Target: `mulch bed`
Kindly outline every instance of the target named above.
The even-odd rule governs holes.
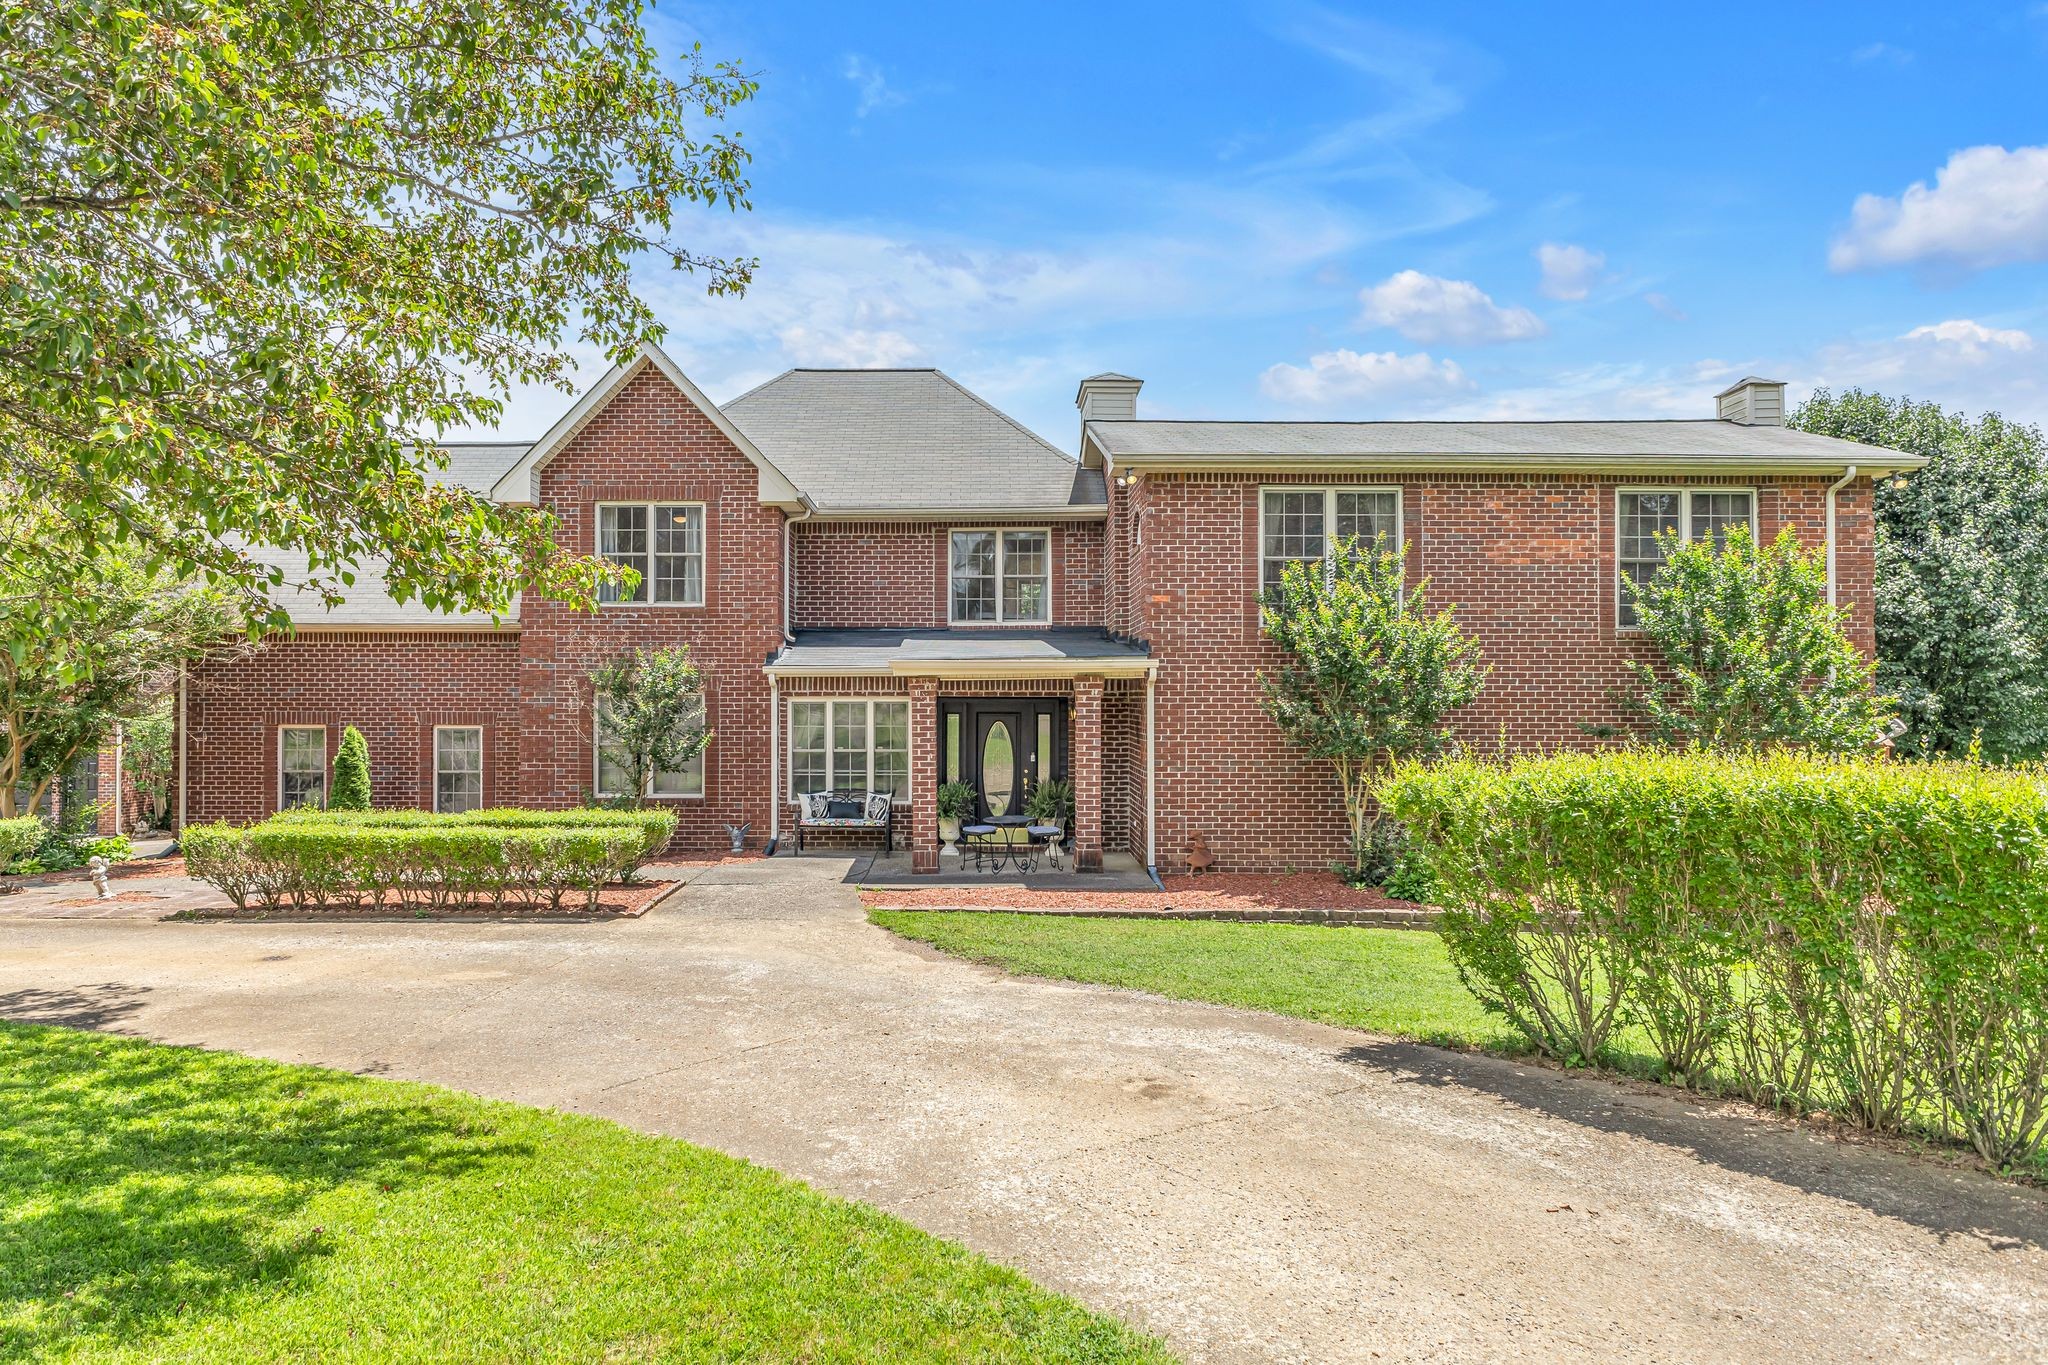
[[[132,860],[114,865],[107,870],[110,880],[186,875],[185,861],[181,854]],[[0,875],[0,892],[14,889],[62,884],[68,882],[90,883],[90,870],[82,867],[77,869],[24,875]]]
[[[1316,917],[1347,912],[1372,912],[1404,918],[1428,909],[1369,888],[1354,888],[1328,870],[1283,874],[1226,873],[1164,876],[1165,891],[1033,890],[1017,884],[951,885],[912,889],[863,889],[865,907],[899,909],[1078,910],[1233,917],[1279,918],[1284,915]]]
[[[454,904],[436,908],[403,904],[393,895],[381,904],[326,908],[260,907],[186,910],[170,918],[192,921],[513,921],[589,921],[640,917],[683,883],[672,881],[641,881],[630,884],[610,883],[600,891],[597,908],[587,908],[581,895],[565,896],[561,906],[476,903]]]
[[[69,907],[123,903],[138,903],[164,899],[162,893],[130,890],[114,893],[103,899],[96,897],[90,897],[57,901],[52,904],[59,907]]]

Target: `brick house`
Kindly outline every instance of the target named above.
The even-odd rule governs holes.
[[[968,781],[986,812],[1015,808],[1032,782],[1059,775],[1076,783],[1076,863],[1099,867],[1106,851],[1171,870],[1199,831],[1223,868],[1319,867],[1342,852],[1346,830],[1333,778],[1284,742],[1258,706],[1255,673],[1278,657],[1257,628],[1257,594],[1288,558],[1320,558],[1330,536],[1386,532],[1410,543],[1410,566],[1480,639],[1493,678],[1455,725],[1472,743],[1551,746],[1583,742],[1582,722],[1618,721],[1607,692],[1639,651],[1618,581],[1654,569],[1656,528],[1701,537],[1738,522],[1828,547],[1832,591],[1850,608],[1857,643],[1872,647],[1872,480],[1919,464],[1914,457],[1783,428],[1781,384],[1749,379],[1718,396],[1718,416],[1692,422],[1242,422],[1141,420],[1137,380],[1109,373],[1080,381],[1078,457],[1066,455],[935,370],[793,370],[718,408],[656,348],[600,380],[538,443],[449,445],[444,478],[501,501],[552,508],[568,547],[633,563],[643,580],[632,596],[584,615],[529,596],[508,621],[395,605],[367,572],[342,606],[295,609],[296,633],[251,657],[193,670],[180,699],[180,820],[249,820],[322,795],[343,725],[366,732],[378,805],[563,807],[615,791],[589,700],[589,669],[627,646],[687,644],[703,673],[712,742],[688,771],[658,775],[651,796],[679,813],[679,847],[722,846],[727,825],[749,824],[753,846],[789,837],[799,792],[831,787],[890,788],[917,870],[939,866],[935,789],[946,778]]]

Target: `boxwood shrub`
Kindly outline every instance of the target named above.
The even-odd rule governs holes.
[[[1745,757],[1625,750],[1405,767],[1387,785],[1385,802],[1429,848],[1448,949],[1467,987],[1547,1053],[1570,1062],[1598,1057],[1620,1026],[1638,1024],[1652,1039],[1673,1079],[1726,1078],[1750,1097],[1797,1110],[1825,1108],[1873,1129],[1942,1126],[2001,1167],[2035,1156],[2048,1140],[2048,776],[2039,770],[1841,760],[1781,753]]]
[[[498,810],[445,815],[414,811],[293,811],[245,828],[223,823],[187,828],[182,843],[190,873],[222,890],[236,906],[322,908],[390,904],[419,908],[476,905],[560,908],[571,897],[592,909],[605,883],[628,877],[673,837],[676,818],[665,811],[546,811]]]
[[[17,859],[26,856],[41,844],[45,831],[43,821],[32,816],[0,820],[0,868],[4,868]]]

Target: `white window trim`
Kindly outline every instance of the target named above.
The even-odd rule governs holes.
[[[710,540],[708,509],[704,501],[684,499],[627,500],[605,500],[593,504],[592,521],[593,556],[606,559],[602,549],[602,511],[607,508],[636,507],[646,510],[648,521],[648,548],[642,568],[642,580],[647,599],[639,601],[607,601],[598,603],[601,610],[630,609],[703,609],[708,597],[708,579]],[[691,507],[698,510],[700,521],[700,572],[698,578],[699,597],[694,601],[653,601],[655,542],[655,509],[661,507]]]
[[[1614,626],[1619,633],[1640,634],[1642,627],[1622,623],[1621,614],[1626,601],[1626,591],[1623,587],[1623,561],[1620,551],[1622,499],[1632,495],[1674,493],[1679,497],[1679,537],[1684,544],[1693,542],[1692,503],[1694,494],[1747,494],[1750,500],[1749,526],[1753,541],[1758,536],[1759,498],[1756,486],[1709,484],[1643,484],[1617,486],[1614,491],[1614,520],[1613,527],[1615,555],[1612,587],[1615,595]]]
[[[432,737],[432,786],[430,791],[431,809],[440,814],[439,799],[440,792],[439,779],[441,775],[439,739],[444,731],[475,731],[478,737],[478,809],[487,808],[487,773],[488,759],[484,725],[434,725]]]
[[[954,526],[948,528],[946,542],[946,595],[949,626],[984,627],[1007,625],[1051,626],[1053,616],[1053,567],[1055,548],[1050,526]],[[951,542],[955,534],[994,533],[996,546],[995,581],[995,618],[991,620],[975,620],[962,618],[955,614],[955,598],[952,587]],[[1046,536],[1046,568],[1044,576],[1046,612],[1043,619],[1013,620],[1005,615],[1003,596],[1006,556],[1005,535],[1009,533],[1034,533]]]
[[[323,724],[280,724],[277,728],[275,767],[277,776],[276,793],[276,807],[279,812],[294,808],[285,805],[284,737],[287,731],[318,731],[322,738],[321,749],[322,759],[323,807],[331,796],[328,786],[331,781],[327,760],[327,726]]]
[[[657,793],[653,789],[656,774],[651,773],[638,799],[664,801],[704,801],[708,795],[708,764],[706,760],[709,745],[708,741],[692,759],[700,765],[700,790],[694,793]],[[601,745],[601,719],[596,702],[592,706],[592,794],[599,799],[617,799],[626,797],[628,793],[604,791]],[[708,719],[708,700],[705,707]]]
[[[873,790],[875,747],[874,708],[876,704],[904,705],[906,709],[905,782],[909,789],[914,771],[915,734],[913,725],[909,724],[911,702],[907,696],[801,695],[787,698],[784,716],[787,752],[783,761],[784,803],[791,805],[800,804],[802,794],[796,790],[795,767],[796,756],[794,710],[800,704],[825,704],[827,708],[825,725],[826,743],[824,749],[828,790],[850,789],[839,782],[833,768],[833,707],[848,704],[865,704],[867,708],[866,748],[867,768],[861,786],[862,792]],[[892,806],[902,808],[911,806],[915,792],[907,789],[904,795],[892,799]]]
[[[1402,530],[1405,526],[1405,497],[1402,485],[1340,484],[1318,485],[1279,484],[1258,486],[1257,494],[1254,558],[1258,593],[1266,592],[1265,569],[1268,558],[1265,552],[1265,506],[1267,493],[1321,493],[1324,501],[1325,552],[1322,558],[1327,570],[1335,564],[1328,548],[1334,539],[1336,512],[1335,500],[1338,493],[1393,495],[1396,533],[1391,539],[1397,547],[1403,539]]]

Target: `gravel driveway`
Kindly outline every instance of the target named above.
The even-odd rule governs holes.
[[[41,920],[0,913],[0,1015],[88,1026],[392,1076],[592,1113],[736,1153],[892,1211],[1168,1337],[1191,1358],[1220,1360],[2048,1358],[2048,1195],[1681,1100],[1325,1027],[1091,987],[1011,979],[910,946],[863,922],[841,864],[808,859],[716,867],[643,920],[582,924],[176,924],[141,918]]]

